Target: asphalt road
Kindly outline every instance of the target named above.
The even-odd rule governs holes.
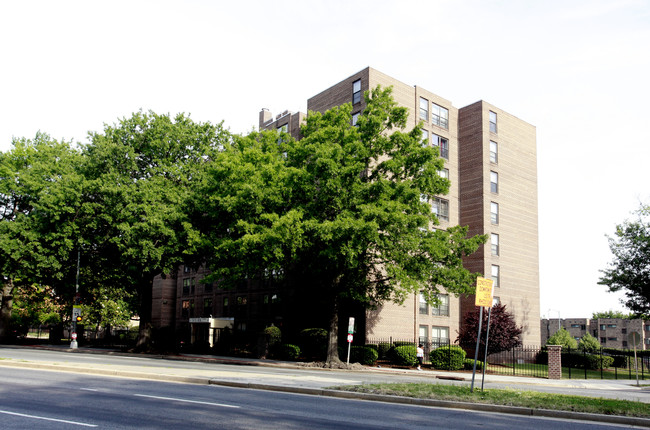
[[[86,428],[119,429],[321,429],[407,429],[411,430],[439,428],[452,429],[482,428],[497,429],[529,428],[542,429],[617,429],[629,427],[568,420],[561,420],[452,409],[383,403],[350,399],[341,399],[210,385],[186,384],[18,368],[12,367],[0,367],[0,426],[4,429],[77,429]]]

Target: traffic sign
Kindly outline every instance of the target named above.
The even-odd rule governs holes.
[[[476,294],[475,305],[478,306],[491,308],[493,304],[493,280],[479,277],[477,279],[476,290]]]
[[[635,331],[628,333],[628,341],[633,345],[638,346],[641,342],[641,337],[639,333]]]
[[[352,334],[348,334],[347,338],[347,342],[350,343],[353,341],[353,336]]]
[[[72,339],[75,340],[77,339],[77,333],[73,332],[71,335]]]

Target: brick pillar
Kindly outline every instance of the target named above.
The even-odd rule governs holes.
[[[562,372],[561,355],[562,345],[547,345],[548,355],[548,379],[562,379]]]

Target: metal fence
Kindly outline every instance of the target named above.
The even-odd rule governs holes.
[[[650,379],[650,351],[645,350],[637,351],[636,358],[633,350],[625,349],[602,348],[592,351],[577,349],[562,350],[563,378],[572,379],[636,379],[637,375],[640,380]]]
[[[485,373],[546,378],[548,376],[547,363],[539,360],[541,348],[537,346],[522,346],[506,351],[489,355]],[[430,353],[439,347],[460,346],[447,339],[420,339],[377,338],[368,340],[367,344],[377,345],[378,355],[378,364],[391,364],[391,348],[403,345],[422,345],[425,353],[424,364],[431,365]],[[466,352],[466,359],[471,359],[473,365],[474,347],[461,346]],[[484,358],[484,352],[480,351],[478,360],[482,362]],[[451,353],[449,349],[448,362],[451,363]]]

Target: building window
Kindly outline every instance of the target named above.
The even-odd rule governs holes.
[[[605,344],[606,342],[606,338],[604,337],[600,337],[600,342],[601,344]]]
[[[608,337],[607,340],[610,341],[617,341],[617,337]]]
[[[237,305],[242,306],[248,305],[247,304],[247,297],[245,296],[238,296],[237,299]]]
[[[183,318],[187,318],[189,317],[190,309],[190,301],[188,300],[183,300],[182,303],[181,311],[181,315]]]
[[[213,313],[212,306],[212,300],[211,298],[208,298],[204,299],[203,317],[211,317]]]
[[[360,114],[360,112],[359,112],[352,114],[352,124],[353,126],[357,126],[357,124]]]
[[[428,120],[428,116],[429,104],[428,100],[424,98],[420,98],[420,102],[419,109],[420,119],[426,121]]]
[[[627,347],[628,345],[627,341],[623,341],[622,344],[623,347]]]
[[[494,112],[490,111],[489,114],[489,124],[490,132],[495,133],[497,133],[497,114]]]
[[[440,304],[436,307],[432,307],[432,315],[437,316],[449,316],[449,296],[446,294],[437,294],[436,296],[438,299]]]
[[[500,287],[500,267],[497,265],[491,265],[491,278],[493,281],[493,287],[496,288]]]
[[[448,129],[448,110],[434,103],[432,106],[431,119],[433,124],[443,128]]]
[[[498,193],[498,173],[491,170],[490,175],[490,189],[492,193]]]
[[[499,224],[499,207],[498,203],[492,202],[491,201],[490,210],[490,219],[492,224]]]
[[[361,102],[361,80],[358,80],[353,82],[353,104],[356,104]]]
[[[571,328],[580,328],[580,324],[571,324]]]
[[[495,256],[498,256],[500,251],[499,248],[499,235],[497,234],[492,233],[491,236],[491,254]]]
[[[419,336],[419,341],[420,343],[424,343],[428,342],[428,326],[422,325],[420,325],[419,328],[418,332]]]
[[[608,324],[607,327],[610,328],[615,328],[618,326],[615,324]]]
[[[493,300],[492,302],[493,306],[498,305],[502,302],[500,302],[500,297],[496,296],[493,296]]]
[[[432,338],[432,342],[435,347],[442,345],[445,345],[449,343],[449,328],[445,327],[433,326],[431,334]]]
[[[182,295],[187,295],[190,293],[191,279],[192,278],[184,278],[183,281]]]
[[[602,331],[606,330],[606,326],[605,324],[601,324],[600,326],[600,330],[604,330]]]
[[[650,325],[645,325],[645,331],[649,331],[650,333]]]
[[[621,330],[622,334],[627,334],[627,328],[622,328]]]
[[[433,200],[432,206],[432,210],[439,220],[449,221],[449,203],[447,200],[435,197]]]
[[[438,171],[439,176],[445,179],[449,179],[449,169],[445,168],[442,169]]]
[[[498,146],[497,142],[491,141],[490,142],[490,162],[494,163],[498,163]]]
[[[432,133],[431,140],[433,146],[438,147],[439,151],[440,157],[447,159],[449,159],[449,144],[448,139],[442,137]]]
[[[429,314],[428,313],[428,303],[427,303],[423,293],[419,293],[419,313],[425,315]]]
[[[213,283],[209,282],[204,284],[204,291],[207,292],[212,292],[213,290]]]

